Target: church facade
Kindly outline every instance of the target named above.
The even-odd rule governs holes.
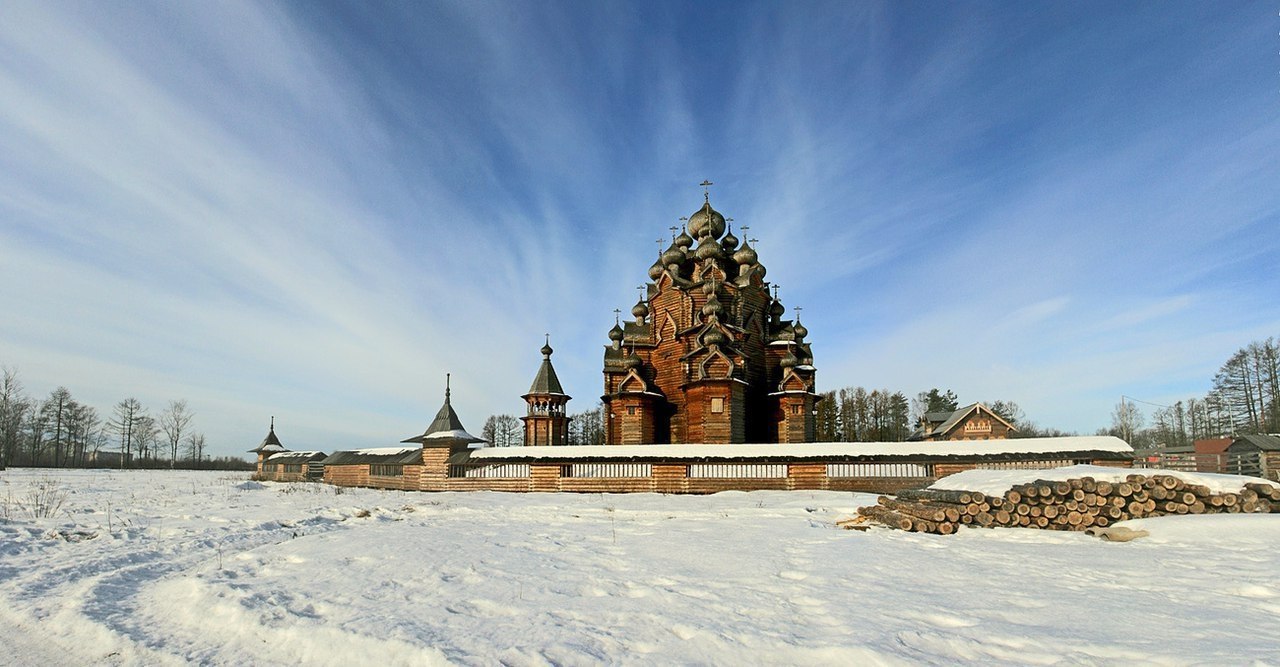
[[[731,222],[709,204],[709,194],[704,194],[704,204],[688,218],[682,229],[650,267],[643,295],[632,309],[633,320],[615,322],[604,351],[604,413],[606,445],[698,443],[704,444],[813,442],[815,435],[815,369],[806,329],[797,319],[783,319],[786,309],[765,279],[766,271],[749,239],[739,240],[728,226]]]

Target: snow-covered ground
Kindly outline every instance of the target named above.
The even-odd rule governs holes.
[[[1014,529],[965,529],[952,536],[836,529],[833,524],[875,496],[832,492],[751,492],[704,496],[457,493],[426,494],[248,482],[245,475],[198,472],[63,472],[11,470],[0,472],[0,663],[13,665],[108,664],[641,664],[1278,664],[1280,652],[1280,515],[1181,516],[1127,522],[1152,534],[1131,543],[1108,543],[1081,534]],[[39,486],[66,494],[55,518],[34,518],[17,504]]]

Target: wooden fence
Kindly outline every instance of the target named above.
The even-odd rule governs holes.
[[[1159,452],[1135,460],[1134,467],[1164,469],[1192,472],[1217,473],[1256,476],[1262,476],[1263,472],[1260,453],[1252,452],[1239,454],[1219,453],[1175,453]]]

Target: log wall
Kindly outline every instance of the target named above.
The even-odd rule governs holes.
[[[751,461],[749,465],[786,465],[786,475],[781,477],[690,477],[689,462],[651,461],[648,477],[566,477],[561,469],[581,460],[554,460],[529,462],[529,477],[494,478],[449,477],[448,448],[424,449],[422,465],[405,464],[403,476],[386,477],[370,476],[368,464],[330,465],[325,467],[324,482],[341,486],[430,491],[570,492],[589,493],[625,493],[648,492],[680,494],[706,494],[725,491],[780,490],[821,490],[886,493],[926,487],[942,477],[983,466],[983,461],[954,461],[937,458],[914,460],[907,463],[932,472],[928,476],[910,477],[872,476],[832,477],[828,475],[827,461]],[[1095,465],[1131,468],[1132,461],[1097,459],[1088,462]],[[1017,462],[1031,464],[1037,461],[1063,460],[1063,454],[1050,454],[1038,459],[1029,457]],[[733,465],[735,461],[715,463]]]

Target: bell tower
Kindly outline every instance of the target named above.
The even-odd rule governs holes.
[[[570,419],[567,415],[567,402],[572,398],[565,394],[550,360],[553,350],[549,344],[549,333],[541,350],[544,358],[528,393],[522,396],[527,403],[527,414],[520,419],[524,422],[524,446],[538,446],[565,445],[567,441],[567,430]]]

